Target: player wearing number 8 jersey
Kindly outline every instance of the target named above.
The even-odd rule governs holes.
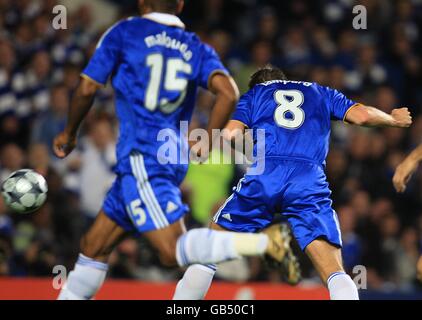
[[[268,67],[255,73],[251,79],[249,92],[242,96],[232,119],[227,126],[226,139],[231,140],[242,138],[246,128],[251,129],[256,142],[258,129],[265,129],[265,157],[256,159],[256,162],[265,161],[265,171],[260,175],[245,175],[238,187],[214,217],[214,228],[240,232],[257,232],[268,226],[272,221],[275,213],[281,213],[288,221],[291,226],[293,234],[302,249],[307,253],[324,282],[328,287],[332,299],[358,299],[357,289],[350,277],[344,273],[341,258],[341,235],[336,213],[332,208],[331,194],[324,170],[326,157],[328,152],[331,127],[331,120],[341,120],[347,123],[365,126],[409,127],[412,122],[408,108],[396,109],[389,115],[377,109],[354,102],[336,90],[313,83],[294,81],[288,81],[282,71],[276,68]],[[175,297],[183,296],[182,290],[177,290]],[[181,281],[190,282],[187,275]]]
[[[287,217],[301,248],[305,249],[313,240],[322,237],[336,246],[341,247],[340,233],[336,215],[331,206],[330,193],[324,172],[325,160],[328,152],[331,127],[331,120],[345,120],[348,112],[360,105],[346,98],[341,92],[313,83],[283,80],[260,82],[241,98],[236,111],[232,118],[238,125],[252,129],[254,134],[259,129],[265,129],[265,158],[256,161],[265,161],[265,171],[262,175],[254,176],[246,175],[239,192],[235,192],[233,198],[215,216],[214,221],[224,228],[245,232],[254,232],[263,228],[272,221],[274,211],[282,213]],[[231,221],[221,217],[226,213],[231,215]]]

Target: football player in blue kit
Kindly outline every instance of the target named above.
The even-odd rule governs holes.
[[[274,214],[279,213],[286,218],[292,228],[292,232],[302,250],[307,254],[329,290],[331,299],[359,299],[358,292],[352,279],[344,272],[341,255],[341,234],[336,213],[332,207],[331,194],[325,173],[325,160],[328,153],[331,127],[331,120],[340,120],[350,124],[372,127],[409,127],[413,121],[407,108],[395,109],[389,115],[375,108],[352,101],[336,90],[313,83],[288,80],[280,69],[267,67],[256,72],[251,78],[249,91],[241,97],[234,115],[227,126],[226,139],[230,140],[243,139],[246,128],[251,129],[255,142],[258,129],[265,129],[265,157],[255,159],[255,165],[260,162],[265,162],[264,172],[259,175],[245,175],[239,186],[215,215],[213,229],[240,232],[258,232],[265,228],[272,222]],[[194,265],[189,267],[176,289],[174,299],[200,299],[204,297],[212,280],[212,274],[202,273],[202,279],[197,279],[198,272],[193,272],[196,276],[194,290],[189,288],[192,270],[199,267]]]
[[[105,198],[104,204],[95,221],[81,241],[81,253],[60,294],[58,299],[92,299],[105,280],[109,255],[117,244],[129,233],[143,234],[158,251],[162,263],[169,266],[185,266],[200,262],[208,272],[215,272],[212,264],[245,256],[266,254],[281,262],[285,254],[282,232],[274,228],[260,234],[241,234],[217,231],[205,228],[184,232],[183,217],[189,209],[182,202],[179,187],[187,172],[188,163],[177,159],[168,159],[168,154],[160,151],[164,144],[173,146],[178,155],[188,150],[187,140],[180,132],[181,121],[190,121],[195,102],[198,85],[216,94],[216,101],[209,121],[208,132],[210,138],[213,129],[222,129],[227,123],[238,100],[238,89],[213,49],[200,41],[196,34],[184,31],[184,23],[175,15],[181,12],[184,4],[183,0],[139,0],[143,16],[123,20],[109,29],[100,40],[93,56],[82,74],[81,82],[73,97],[65,130],[54,140],[54,152],[60,158],[64,158],[75,148],[78,129],[91,107],[96,93],[110,78],[115,91],[116,111],[120,127],[120,132],[117,150],[116,180]],[[198,143],[192,149],[196,155],[206,157],[210,147]],[[158,138],[163,132],[168,134],[169,139],[162,141]]]
[[[406,192],[407,185],[415,172],[417,171],[419,165],[422,161],[422,145],[419,145],[416,149],[411,152],[397,167],[395,173],[393,177],[393,184],[397,192],[402,193]],[[422,282],[422,255],[418,258],[417,267],[417,276],[418,280]]]

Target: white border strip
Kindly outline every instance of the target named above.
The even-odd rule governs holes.
[[[147,199],[152,208],[154,208],[157,217],[164,227],[169,226],[169,223],[156,197],[149,181],[148,175],[145,166],[143,155],[139,153],[139,155],[136,155],[138,162],[140,170],[142,185],[147,197]]]
[[[144,190],[143,190],[141,182],[142,180],[138,166],[137,167],[135,156],[130,156],[130,161],[132,169],[132,172],[134,176],[137,181],[137,184],[138,192],[140,196],[142,201],[145,205],[152,220],[156,228],[162,228],[163,226],[160,221],[157,217],[155,212],[151,206],[150,206],[148,201],[146,201],[147,198]]]

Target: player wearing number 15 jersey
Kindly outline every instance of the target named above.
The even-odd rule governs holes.
[[[358,299],[357,288],[351,278],[344,273],[341,261],[341,235],[336,213],[332,208],[331,194],[325,174],[325,159],[328,152],[331,127],[331,120],[341,120],[347,123],[365,126],[379,126],[408,127],[412,123],[409,111],[405,108],[395,110],[389,115],[377,109],[353,102],[338,91],[312,83],[287,80],[282,71],[276,68],[267,67],[254,74],[251,79],[250,90],[241,98],[236,111],[227,128],[227,138],[231,140],[241,138],[246,128],[253,129],[254,142],[257,138],[257,129],[265,129],[265,157],[255,161],[265,161],[265,171],[260,175],[245,175],[234,192],[214,217],[214,229],[222,229],[240,232],[258,232],[271,223],[275,213],[280,213],[286,218],[291,226],[293,234],[302,249],[307,253],[324,282],[328,287],[332,299]]]
[[[181,201],[179,186],[186,174],[188,165],[176,159],[163,159],[169,155],[159,150],[164,144],[169,145],[169,141],[161,141],[157,138],[166,131],[177,152],[171,154],[179,155],[187,150],[186,139],[170,133],[179,133],[181,121],[190,121],[198,87],[208,89],[209,81],[214,75],[220,74],[228,77],[228,72],[213,49],[202,43],[196,35],[185,31],[183,23],[175,16],[166,15],[162,13],[153,13],[138,17],[130,18],[113,26],[101,39],[94,55],[81,75],[100,84],[105,84],[111,75],[116,97],[116,111],[121,127],[119,140],[117,146],[117,165],[115,171],[122,178],[117,180],[106,199],[104,206],[105,213],[128,231],[134,230],[142,232],[163,228],[177,221],[187,212],[187,208]],[[147,215],[141,214],[138,208],[142,206]],[[173,165],[164,165],[164,160],[169,160]],[[139,199],[138,188],[143,196]],[[127,178],[130,173],[134,178]]]

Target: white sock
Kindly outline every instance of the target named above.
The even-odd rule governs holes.
[[[237,233],[211,230],[206,228],[200,229],[193,229],[183,235],[178,239],[176,249],[176,256],[179,266],[185,266],[193,264],[211,264],[218,263],[239,258],[242,256],[254,256],[264,254],[268,244],[268,236],[264,234]]]
[[[196,264],[189,267],[184,274],[183,278],[178,282],[173,299],[174,300],[203,300],[205,297],[211,285],[214,276],[216,271],[216,265],[202,265]]]
[[[80,254],[77,262],[73,271],[70,272],[67,280],[58,297],[58,300],[87,300],[92,299],[102,285],[106,277],[108,266],[107,264],[99,262]]]
[[[327,284],[330,294],[331,300],[359,300],[358,290],[355,284],[349,275],[341,271],[332,273],[327,280]]]

